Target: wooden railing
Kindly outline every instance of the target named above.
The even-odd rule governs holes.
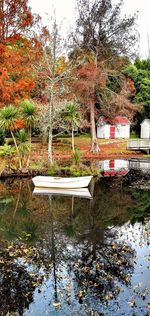
[[[150,150],[150,139],[130,139],[129,141],[128,139],[127,145],[127,149],[130,150]]]

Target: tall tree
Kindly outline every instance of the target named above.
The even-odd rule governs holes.
[[[14,37],[16,35],[21,35],[19,36],[25,35],[25,31],[26,33],[34,24],[35,19],[33,13],[32,15],[31,9],[28,4],[29,0],[14,0],[16,1],[8,0],[0,0],[0,43],[3,43],[6,39]]]
[[[30,92],[33,88],[34,84],[32,63],[35,58],[37,58],[37,41],[35,37],[34,32],[30,32],[35,25],[39,18],[39,17],[31,13],[31,9],[28,4],[28,0],[18,0],[14,1],[10,0],[0,0],[0,106],[6,105],[10,103],[16,104],[20,99],[28,97]]]
[[[93,56],[93,61],[92,70],[93,74],[100,72],[106,74],[112,68],[114,69],[115,62],[118,58],[119,55],[124,55],[129,56],[137,39],[137,34],[134,28],[136,16],[128,17],[121,17],[121,8],[123,3],[122,1],[115,5],[113,4],[112,0],[92,0],[94,1],[86,0],[77,0],[77,10],[78,16],[76,22],[76,27],[74,32],[72,35],[72,51],[69,57],[76,59],[79,54],[85,54],[86,68],[90,67],[91,60],[88,67],[88,60],[86,60],[86,54]],[[90,99],[91,127],[92,141],[91,150],[95,152],[99,150],[96,139],[95,116],[95,106],[97,90],[97,84],[91,85],[92,97]],[[89,89],[87,95],[89,100]],[[105,71],[103,70],[105,65]]]
[[[96,135],[95,120],[95,112],[96,114],[95,103],[97,102],[97,98],[96,91],[98,88],[102,89],[105,87],[106,83],[106,75],[105,71],[102,66],[102,65],[98,67],[97,63],[95,63],[95,59],[93,54],[86,54],[86,56],[85,53],[80,55],[79,64],[76,68],[74,72],[77,79],[74,82],[73,88],[76,95],[78,97],[84,108],[84,112],[87,112],[90,118],[91,138],[92,138],[91,147],[91,151],[94,152],[98,152],[99,148]]]
[[[110,58],[113,56],[123,55],[128,56],[133,55],[133,48],[136,43],[137,39],[137,33],[134,27],[135,25],[136,15],[131,16],[127,17],[127,16],[122,17],[121,12],[123,1],[121,0],[118,4],[114,4],[112,0],[77,0],[77,14],[76,26],[73,38],[74,40],[74,44],[77,48],[80,47],[80,48],[90,52],[94,52],[100,59],[106,58]]]
[[[29,97],[30,93],[34,86],[34,81],[35,75],[33,71],[33,62],[36,58],[36,49],[30,40],[20,38],[19,36],[15,38],[11,39],[5,44],[1,53],[0,70],[0,107],[7,105],[10,103],[16,104],[22,99]]]
[[[140,105],[139,110],[136,114],[135,117],[135,128],[139,133],[140,131],[140,124],[144,118],[150,118],[150,60],[144,60],[136,59],[134,63],[135,64],[130,64],[126,66],[123,70],[123,73],[126,75],[127,79],[133,82],[135,86],[135,91],[132,100],[133,103],[137,103]]]
[[[53,19],[53,23],[51,33],[48,29],[43,29],[43,33],[41,38],[42,40],[43,47],[42,53],[42,57],[40,61],[38,60],[35,66],[37,70],[39,75],[37,83],[43,89],[40,89],[40,94],[38,97],[40,102],[48,105],[48,123],[47,127],[48,141],[48,160],[51,164],[53,161],[52,145],[54,122],[54,109],[59,106],[60,102],[67,94],[65,86],[65,82],[70,78],[71,74],[70,68],[66,59],[62,54],[63,48],[59,33],[58,25],[57,25],[55,17]]]

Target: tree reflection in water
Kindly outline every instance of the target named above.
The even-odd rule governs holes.
[[[130,246],[122,242],[118,243],[115,241],[116,235],[115,231],[107,227],[106,220],[102,224],[104,211],[101,207],[101,203],[104,203],[101,195],[97,195],[97,192],[92,201],[83,202],[83,209],[82,206],[82,201],[78,204],[78,200],[73,197],[71,198],[69,207],[65,206],[70,210],[65,217],[65,215],[63,199],[58,197],[53,197],[51,200],[51,209],[53,209],[53,225],[55,225],[55,238],[53,236],[53,243],[55,241],[56,245],[53,244],[53,257],[56,261],[54,267],[56,272],[56,264],[58,266],[64,262],[68,263],[68,268],[74,272],[78,286],[77,295],[79,299],[79,302],[82,302],[83,298],[88,292],[95,294],[102,300],[115,297],[119,292],[119,287],[115,285],[117,280],[122,282],[127,285],[130,283],[130,276],[133,271],[135,253]],[[70,244],[72,251],[70,252],[66,251]],[[117,202],[123,205],[121,199]],[[64,232],[68,236],[65,240]],[[54,255],[54,249],[58,253]],[[85,204],[88,207],[85,209]],[[55,274],[55,282],[56,280],[56,273]],[[54,232],[54,227],[52,231]]]
[[[115,298],[120,291],[119,287],[115,285],[120,281],[127,285],[129,284],[131,274],[133,271],[135,255],[134,251],[130,246],[125,243],[120,243],[114,242],[106,240],[105,244],[93,244],[86,241],[84,243],[81,247],[81,251],[79,257],[75,256],[74,260],[72,260],[72,267],[76,276],[78,284],[78,291],[79,301],[81,302],[84,296],[88,294],[90,290],[90,295],[95,294],[97,295],[97,297],[104,301],[110,299]]]
[[[133,271],[135,255],[135,253],[130,246],[123,242],[115,242],[117,233],[113,228],[108,226],[110,220],[108,217],[108,222],[106,225],[106,217],[103,223],[103,213],[106,211],[104,207],[104,198],[94,190],[95,183],[92,180],[92,192],[93,198],[90,202],[89,208],[86,211],[86,216],[87,222],[84,218],[85,227],[83,232],[78,235],[78,243],[76,243],[76,248],[75,257],[72,256],[72,263],[71,265],[74,271],[78,285],[78,297],[80,302],[82,302],[84,296],[89,292],[95,294],[102,300],[106,300],[116,297],[120,290],[116,283],[117,280],[122,282],[128,285],[130,281],[130,276]],[[121,198],[118,203],[122,204]],[[106,208],[108,207],[108,201],[107,199]],[[119,204],[115,203],[115,207]],[[86,222],[88,226],[86,228]],[[112,208],[113,210],[113,203]],[[116,215],[115,220],[116,222]]]
[[[37,281],[37,277],[31,274],[26,271],[25,267],[18,265],[6,249],[0,251],[0,315],[7,315],[8,312],[18,312],[21,316],[25,308],[28,308],[29,304],[33,301],[33,293],[35,288],[35,284]]]
[[[62,304],[71,304],[71,297],[68,291],[73,291],[79,303],[82,303],[88,295],[99,298],[103,302],[116,298],[120,291],[119,284],[122,283],[126,286],[129,286],[131,277],[134,267],[135,253],[129,244],[122,241],[117,241],[118,232],[116,226],[121,226],[130,220],[131,213],[128,211],[129,205],[132,207],[134,202],[130,193],[114,182],[110,182],[109,188],[107,182],[92,184],[93,194],[93,200],[80,199],[75,197],[53,196],[32,196],[31,188],[25,180],[22,184],[16,183],[11,186],[7,186],[3,193],[3,198],[6,202],[3,208],[3,214],[0,214],[0,219],[1,239],[5,240],[7,237],[6,231],[13,226],[14,232],[13,239],[19,238],[20,241],[15,241],[17,249],[28,249],[22,253],[24,254],[16,253],[15,260],[12,264],[10,260],[10,250],[7,256],[10,262],[12,271],[15,264],[15,270],[22,269],[23,280],[17,271],[16,273],[18,281],[15,281],[12,272],[7,283],[7,291],[11,290],[9,284],[12,281],[21,292],[21,285],[16,283],[22,281],[23,285],[27,281],[25,293],[29,286],[31,290],[29,296],[18,299],[18,305],[11,311],[21,311],[32,302],[34,288],[39,287],[39,282],[32,282],[32,274],[28,276],[28,271],[27,267],[35,267],[37,275],[41,276],[41,268],[44,282],[51,279],[51,285],[53,281],[53,292],[49,300],[51,305],[59,307]],[[2,280],[5,280],[5,267],[1,265]],[[21,264],[18,258],[22,258],[26,261],[27,266]],[[4,283],[1,283],[1,291],[5,292]],[[8,311],[11,304],[8,299],[7,309]],[[16,295],[14,299],[17,300]]]

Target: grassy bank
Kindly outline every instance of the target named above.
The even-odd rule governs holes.
[[[42,145],[40,141],[33,142],[29,166],[27,170],[25,169],[20,172],[18,168],[18,162],[12,146],[10,150],[6,149],[3,155],[0,156],[0,175],[16,175],[20,174],[25,175],[41,174],[73,176],[86,175],[98,175],[99,169],[97,166],[97,161],[107,159],[124,158],[145,157],[144,153],[138,152],[134,152],[126,150],[127,141],[123,139],[119,140],[110,140],[98,139],[98,142],[100,150],[98,153],[92,153],[90,150],[91,140],[89,135],[83,135],[75,137],[76,158],[72,154],[71,141],[71,137],[61,137],[53,140],[53,158],[54,162],[50,167],[47,157],[47,145]],[[2,152],[2,146],[0,152]]]

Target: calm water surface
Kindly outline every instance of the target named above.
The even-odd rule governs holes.
[[[149,218],[150,208],[150,195],[148,191],[139,191],[123,187],[121,179],[100,179],[91,184],[90,191],[93,197],[92,199],[71,196],[34,194],[32,181],[24,180],[0,182],[0,241],[1,245],[0,256],[0,315],[5,315],[9,312],[18,312],[18,314],[27,316],[32,315],[40,316],[51,315],[94,315],[110,315],[114,316],[127,315],[149,315],[150,311],[150,222]]]

